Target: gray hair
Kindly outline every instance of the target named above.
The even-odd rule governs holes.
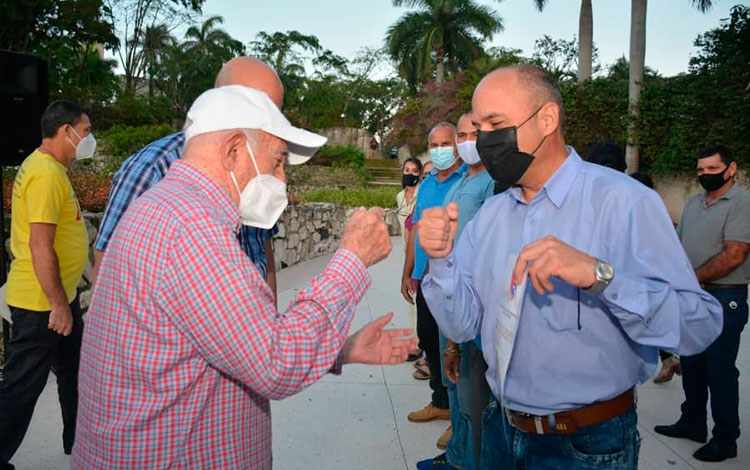
[[[428,146],[431,137],[434,132],[438,129],[443,128],[450,128],[454,135],[454,138],[457,133],[457,129],[455,125],[449,122],[444,121],[439,123],[432,127],[432,128],[428,134]]]

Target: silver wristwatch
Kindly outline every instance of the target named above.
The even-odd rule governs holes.
[[[614,277],[614,270],[611,265],[601,260],[597,260],[594,269],[596,280],[592,286],[584,291],[594,294],[598,294],[604,291],[610,283]]]

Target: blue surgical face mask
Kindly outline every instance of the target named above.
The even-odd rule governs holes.
[[[440,170],[445,170],[451,167],[455,163],[454,146],[450,146],[448,147],[438,147],[429,150],[431,159],[436,169]]]

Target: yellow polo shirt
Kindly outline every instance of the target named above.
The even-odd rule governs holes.
[[[56,225],[54,248],[58,258],[61,282],[70,303],[74,299],[88,256],[88,235],[78,202],[67,174],[67,168],[50,155],[36,150],[24,160],[15,179],[12,192],[12,205],[10,247],[14,257],[6,285],[6,300],[9,305],[29,310],[50,311],[51,306],[39,283],[33,268],[29,240],[31,223],[47,223]]]

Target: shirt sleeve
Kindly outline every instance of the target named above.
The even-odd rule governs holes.
[[[113,179],[113,184],[109,194],[107,203],[94,246],[98,251],[105,251],[117,225],[130,204],[136,199],[162,179],[164,175],[158,172],[152,167],[142,171],[135,165],[124,165]]]
[[[65,182],[60,176],[50,171],[30,175],[24,191],[24,197],[29,223],[40,223],[57,224],[69,190]]]
[[[734,205],[730,210],[727,216],[727,220],[724,227],[724,232],[723,236],[725,241],[732,241],[750,243],[750,196],[741,199],[739,203]]]
[[[608,232],[613,233],[608,262],[614,267],[615,274],[611,283],[599,296],[632,340],[640,344],[659,347],[673,351],[680,355],[693,355],[704,351],[718,336],[722,328],[722,307],[715,298],[700,288],[693,269],[678,239],[666,209],[657,193],[650,191],[642,194],[632,205],[625,224],[612,218]],[[614,215],[620,211],[611,211]]]
[[[471,269],[473,257],[475,223],[473,218],[468,224],[458,240],[453,250],[447,257],[441,259],[429,258],[429,272],[425,277],[422,284],[422,292],[429,308],[441,331],[454,342],[463,343],[472,340],[480,331],[484,309],[479,297],[473,286],[473,277]]]
[[[272,399],[281,399],[296,393],[313,383],[330,371],[340,370],[340,357],[357,305],[372,281],[364,265],[351,251],[339,250],[324,271],[311,281],[309,288],[299,292],[284,313],[276,311],[272,292],[266,283],[250,265],[250,260],[241,252],[232,234],[215,227],[190,227],[179,234],[167,265],[159,298],[164,298],[162,307],[181,331],[192,341],[203,358],[214,367],[241,382],[260,395]]]

